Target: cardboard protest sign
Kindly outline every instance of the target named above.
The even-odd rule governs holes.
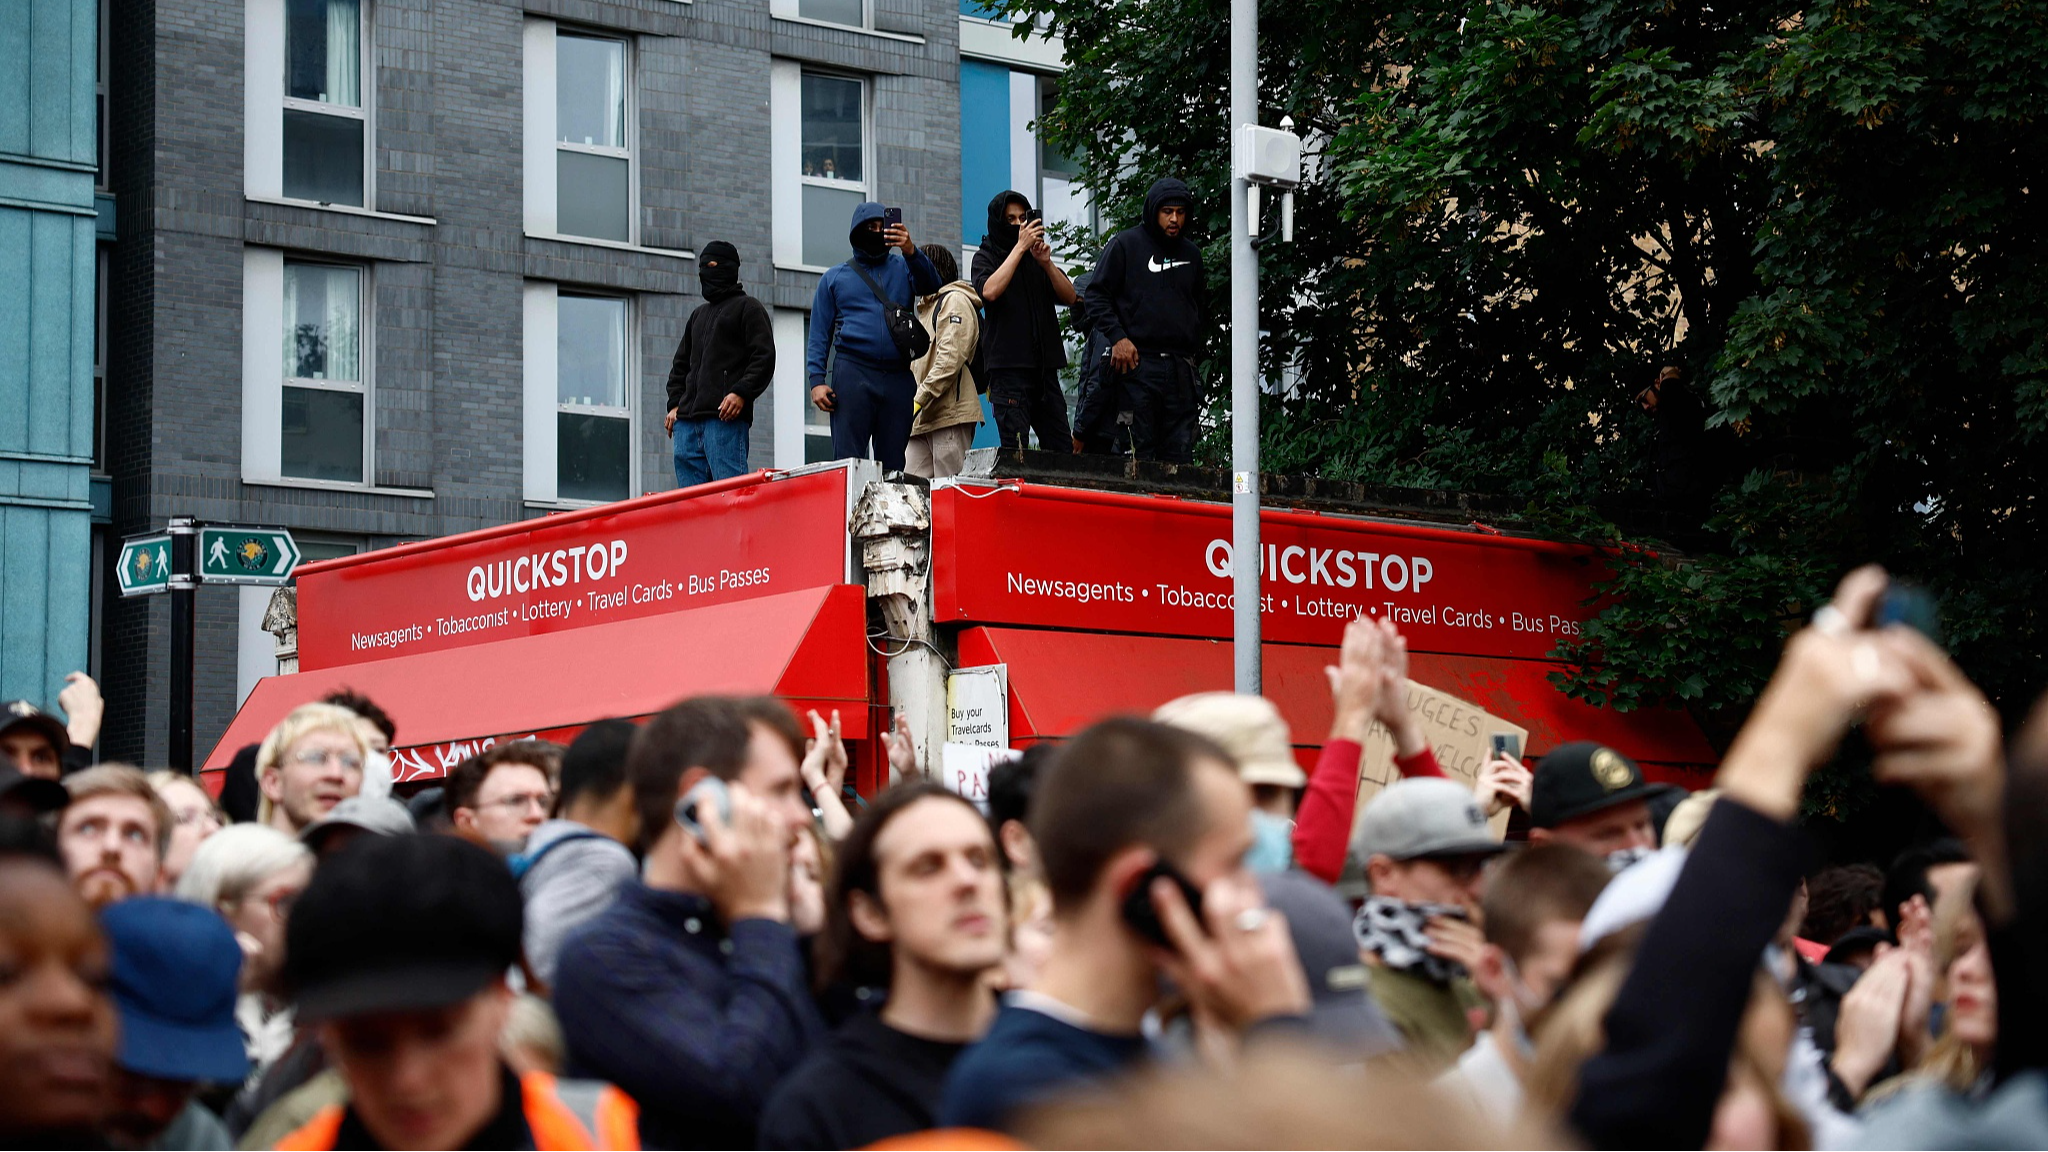
[[[1478,770],[1490,754],[1492,735],[1509,734],[1526,751],[1527,730],[1459,698],[1412,680],[1407,681],[1409,711],[1420,721],[1424,737],[1447,776],[1470,787],[1476,782]],[[1393,763],[1394,744],[1390,730],[1376,721],[1365,739],[1359,771],[1357,810],[1361,815],[1370,799],[1383,787],[1399,777]],[[1493,818],[1491,825],[1496,837],[1504,836],[1509,814],[1505,809]]]

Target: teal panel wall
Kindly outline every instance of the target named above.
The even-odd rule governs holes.
[[[25,698],[52,706],[66,672],[87,667],[90,595],[90,474],[93,428],[92,350],[95,285],[94,167],[97,153],[94,91],[98,7],[93,0],[0,0],[0,699]]]
[[[986,206],[990,199],[1010,186],[1011,175],[1009,91],[1011,70],[1001,65],[963,59],[960,66],[962,217],[964,246],[977,246],[986,226]]]

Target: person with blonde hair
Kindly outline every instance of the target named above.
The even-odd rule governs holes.
[[[203,787],[188,774],[169,769],[157,769],[146,774],[148,781],[172,814],[173,823],[159,875],[158,891],[171,892],[201,843],[228,823],[219,806]]]
[[[324,703],[308,703],[293,710],[266,735],[257,755],[256,772],[261,797],[256,820],[295,837],[344,799],[360,792],[370,752],[360,716],[344,707]]]
[[[236,1013],[252,1065],[251,1083],[292,1044],[293,1018],[280,984],[286,928],[292,903],[310,881],[315,857],[300,841],[266,824],[237,824],[224,829],[202,842],[177,884],[176,897],[216,910],[233,928],[244,955]]]

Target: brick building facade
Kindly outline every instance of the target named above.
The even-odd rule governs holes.
[[[754,466],[795,466],[825,450],[820,419],[803,402],[803,318],[824,263],[843,257],[846,209],[862,198],[898,205],[920,240],[953,244],[979,227],[962,216],[962,74],[962,31],[1004,54],[1008,29],[936,0],[109,0],[111,183],[121,223],[107,263],[107,455],[114,535],[158,529],[172,516],[288,526],[311,560],[482,527],[673,486],[663,389],[671,355],[698,296],[693,251],[714,238],[737,244],[748,289],[775,309],[779,368],[751,429]],[[168,602],[155,597],[102,603],[108,721],[101,754],[153,765],[166,760]],[[199,591],[196,755],[210,748],[255,680],[275,669],[261,621],[269,590],[212,587]],[[1046,69],[1047,47],[1037,44],[1018,65]]]

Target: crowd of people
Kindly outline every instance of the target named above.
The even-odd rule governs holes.
[[[1405,640],[1386,620],[1353,620],[1329,674],[1334,720],[1311,771],[1269,701],[1212,692],[1164,703],[1152,717],[1114,717],[995,768],[984,808],[926,778],[903,724],[880,737],[896,783],[872,797],[851,792],[838,720],[762,698],[691,697],[644,721],[595,723],[565,748],[533,739],[500,743],[401,801],[385,753],[398,734],[374,702],[344,694],[298,706],[243,758],[216,800],[185,775],[79,761],[72,728],[28,705],[9,705],[0,743],[0,1134],[10,1145],[163,1148],[448,1148],[1401,1146],[1730,1148],[2036,1146],[2048,1140],[2048,1085],[2032,1042],[2048,926],[2048,732],[2036,721],[2007,750],[1996,713],[1936,645],[1907,627],[1872,623],[1887,577],[1862,569],[1795,636],[1707,791],[1656,785],[1615,748],[1567,741],[1530,766],[1498,753],[1470,783],[1445,774],[1409,709]],[[1855,727],[1881,784],[1910,788],[1951,833],[1890,862],[1817,868],[1797,818],[1804,783]],[[1375,725],[1388,729],[1398,780],[1359,800],[1360,757]],[[1494,818],[1512,808],[1527,822],[1527,840],[1503,841]],[[80,688],[65,704],[87,720],[97,696]]]
[[[877,458],[886,469],[932,478],[957,475],[984,419],[984,394],[1002,447],[1113,455],[1172,463],[1192,461],[1201,391],[1195,359],[1201,348],[1205,308],[1201,251],[1185,234],[1193,201],[1185,183],[1168,177],[1152,185],[1138,224],[1110,238],[1091,273],[1073,281],[1054,259],[1042,214],[1023,193],[1006,189],[989,203],[987,225],[966,278],[949,247],[915,244],[907,226],[880,203],[861,202],[851,215],[850,258],[821,275],[813,300],[805,355],[809,400],[830,418],[834,458]],[[776,355],[769,313],[739,282],[740,254],[728,241],[713,241],[697,257],[703,302],[689,317],[669,374],[667,415],[678,487],[745,474],[753,406],[772,383]],[[1060,375],[1069,363],[1058,313],[1071,308],[1074,332],[1083,342],[1079,392],[1072,419]]]

